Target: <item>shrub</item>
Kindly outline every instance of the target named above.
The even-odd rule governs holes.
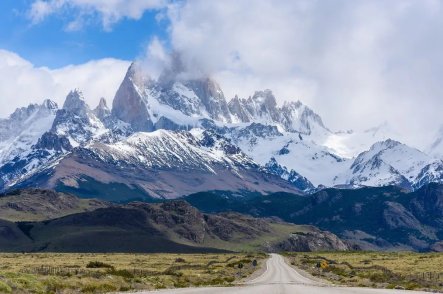
[[[372,273],[369,277],[370,281],[375,282],[389,282],[390,280],[390,276],[387,275],[382,273]]]
[[[90,261],[86,266],[86,268],[106,268],[113,269],[115,268],[111,265],[103,262],[97,261]]]
[[[10,293],[12,292],[12,288],[7,284],[1,281],[0,282],[0,293]]]
[[[226,282],[230,283],[234,282],[235,278],[233,277],[226,277],[225,280]]]
[[[167,269],[162,273],[165,275],[169,275],[179,277],[183,276],[183,273],[178,271],[178,269],[174,267],[171,267]]]
[[[119,276],[128,279],[134,278],[134,274],[129,271],[125,269],[120,270],[116,270],[113,268],[106,273],[116,276]]]
[[[116,286],[108,283],[91,283],[86,285],[80,290],[84,293],[104,293],[117,291],[118,289]]]
[[[409,282],[405,287],[406,290],[413,290],[419,288],[419,285],[413,282]]]
[[[184,263],[187,261],[185,259],[178,257],[180,258],[176,258],[175,261],[177,263]]]

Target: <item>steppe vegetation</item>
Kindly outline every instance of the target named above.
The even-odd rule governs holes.
[[[335,284],[362,287],[367,287],[395,289],[443,291],[443,253],[437,253],[386,252],[328,252],[320,253],[288,253],[286,256],[291,264],[296,266],[304,270],[317,277],[328,280]]]
[[[146,289],[154,289],[195,286],[229,286],[253,273],[262,263],[266,258],[266,254],[76,254],[62,253],[10,254],[2,253],[0,257],[0,293],[100,293]]]

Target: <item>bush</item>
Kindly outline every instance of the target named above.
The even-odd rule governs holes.
[[[115,276],[119,276],[128,279],[134,278],[134,274],[129,271],[125,269],[119,270],[112,269],[107,272],[107,273]]]
[[[105,268],[114,269],[114,267],[112,265],[108,264],[98,261],[93,261],[89,262],[86,266],[86,268]]]
[[[114,292],[118,290],[118,288],[114,285],[107,283],[91,283],[82,287],[81,291],[84,293],[103,293]]]
[[[385,274],[381,273],[372,273],[369,277],[370,281],[375,282],[381,283],[385,282],[389,282],[391,279],[391,277]]]
[[[185,259],[178,257],[180,258],[176,258],[175,261],[177,263],[184,263],[187,261]]]
[[[171,268],[166,269],[163,273],[164,275],[168,275],[172,276],[179,277],[183,276],[183,273],[178,271],[178,270]]]
[[[406,290],[412,290],[416,289],[420,287],[419,285],[413,282],[409,282],[405,287]]]
[[[225,280],[226,282],[231,283],[235,281],[235,278],[233,277],[226,277]]]
[[[12,288],[7,284],[1,281],[0,282],[0,293],[10,293],[12,292]]]

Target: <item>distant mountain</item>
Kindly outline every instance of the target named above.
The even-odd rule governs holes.
[[[263,171],[261,167],[254,162],[238,148],[222,137],[208,131],[196,130],[189,132],[177,132],[162,130],[149,133],[136,133],[124,140],[111,144],[96,142],[84,147],[74,149],[54,164],[37,173],[19,185],[24,187],[34,185],[47,188],[56,188],[61,191],[65,191],[79,194],[85,197],[99,197],[103,199],[114,201],[122,201],[136,198],[143,199],[152,197],[165,198],[174,198],[199,191],[227,189],[235,191],[240,190],[247,190],[264,192],[289,191],[297,191],[291,184],[277,176]]]
[[[238,122],[248,123],[251,122],[267,125],[277,124],[284,127],[285,131],[310,135],[318,129],[322,130],[326,129],[319,115],[298,101],[296,102],[287,102],[281,107],[277,106],[276,98],[270,90],[268,90],[255,92],[253,96],[246,99],[239,99],[237,96],[229,102],[229,109]]]
[[[356,249],[371,250],[405,250],[428,251],[442,251],[443,215],[443,184],[428,184],[413,192],[395,186],[377,187],[370,187],[355,189],[325,189],[317,192],[308,197],[284,193],[279,193],[264,195],[253,193],[240,194],[227,191],[203,192],[187,196],[185,200],[202,211],[213,213],[225,211],[235,211],[252,215],[256,217],[265,217],[276,216],[288,222],[315,225],[321,229],[331,231],[350,244]]]
[[[15,222],[22,221],[42,221],[62,217],[67,215],[95,210],[99,208],[111,207],[113,204],[95,199],[82,199],[68,194],[55,192],[51,190],[35,189],[27,189],[25,190],[16,190],[8,194],[0,195],[0,209],[1,219]]]
[[[396,185],[407,189],[420,188],[424,183],[435,182],[442,182],[441,171],[443,168],[443,161],[434,159],[422,152],[396,141],[388,139],[386,141],[375,143],[369,150],[362,153],[355,159],[347,172],[339,176],[335,183],[343,183],[353,186],[379,186]]]
[[[31,191],[23,190],[11,195],[5,195],[0,200],[9,203],[8,207],[0,206],[0,215],[4,216],[6,211],[10,216],[13,210],[23,214],[22,207],[29,207],[29,198],[23,199],[20,195],[39,194],[40,208],[47,208],[54,215],[65,216],[38,222],[13,222],[0,219],[0,250],[4,252],[38,252],[43,251],[60,252],[210,252],[273,250],[271,251],[287,250],[292,251],[347,250],[348,246],[333,234],[310,226],[300,226],[283,222],[273,218],[263,219],[255,218],[237,213],[206,214],[201,212],[184,201],[170,201],[163,203],[152,204],[136,202],[125,205],[109,205],[89,211],[70,214],[74,212],[67,202],[78,203],[83,201],[74,197],[47,191]],[[32,211],[27,211],[26,217],[31,216]],[[62,204],[58,208],[56,203]]]
[[[317,113],[299,101],[279,104],[271,90],[257,91],[248,98],[233,97],[228,103],[220,86],[210,77],[189,78],[184,73],[179,59],[174,58],[171,66],[156,79],[151,78],[137,62],[131,65],[115,96],[110,110],[104,98],[94,110],[88,106],[80,90],[73,90],[67,96],[62,108],[58,109],[56,104],[47,99],[43,104],[17,109],[9,118],[0,120],[0,191],[21,187],[37,187],[54,188],[83,196],[98,197],[115,201],[123,201],[153,197],[171,198],[206,190],[254,191],[265,193],[280,191],[299,193],[312,193],[323,187],[356,187],[395,185],[414,191],[429,182],[443,182],[443,169],[442,158],[438,156],[439,142],[438,138],[430,151],[430,155],[387,138],[389,128],[386,124],[361,132],[335,132],[330,130]],[[112,193],[116,188],[120,193]]]

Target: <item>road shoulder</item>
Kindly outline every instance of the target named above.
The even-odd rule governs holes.
[[[298,273],[302,276],[315,282],[316,283],[326,286],[336,286],[336,285],[327,280],[322,279],[314,276],[307,272],[291,264],[290,260],[286,257],[287,256],[282,255],[285,262],[288,265]]]
[[[235,285],[240,285],[249,284],[256,279],[261,276],[265,273],[267,269],[267,265],[268,261],[271,257],[272,256],[268,255],[268,258],[260,260],[256,270],[250,275],[247,277],[239,280],[239,281],[232,283]]]

